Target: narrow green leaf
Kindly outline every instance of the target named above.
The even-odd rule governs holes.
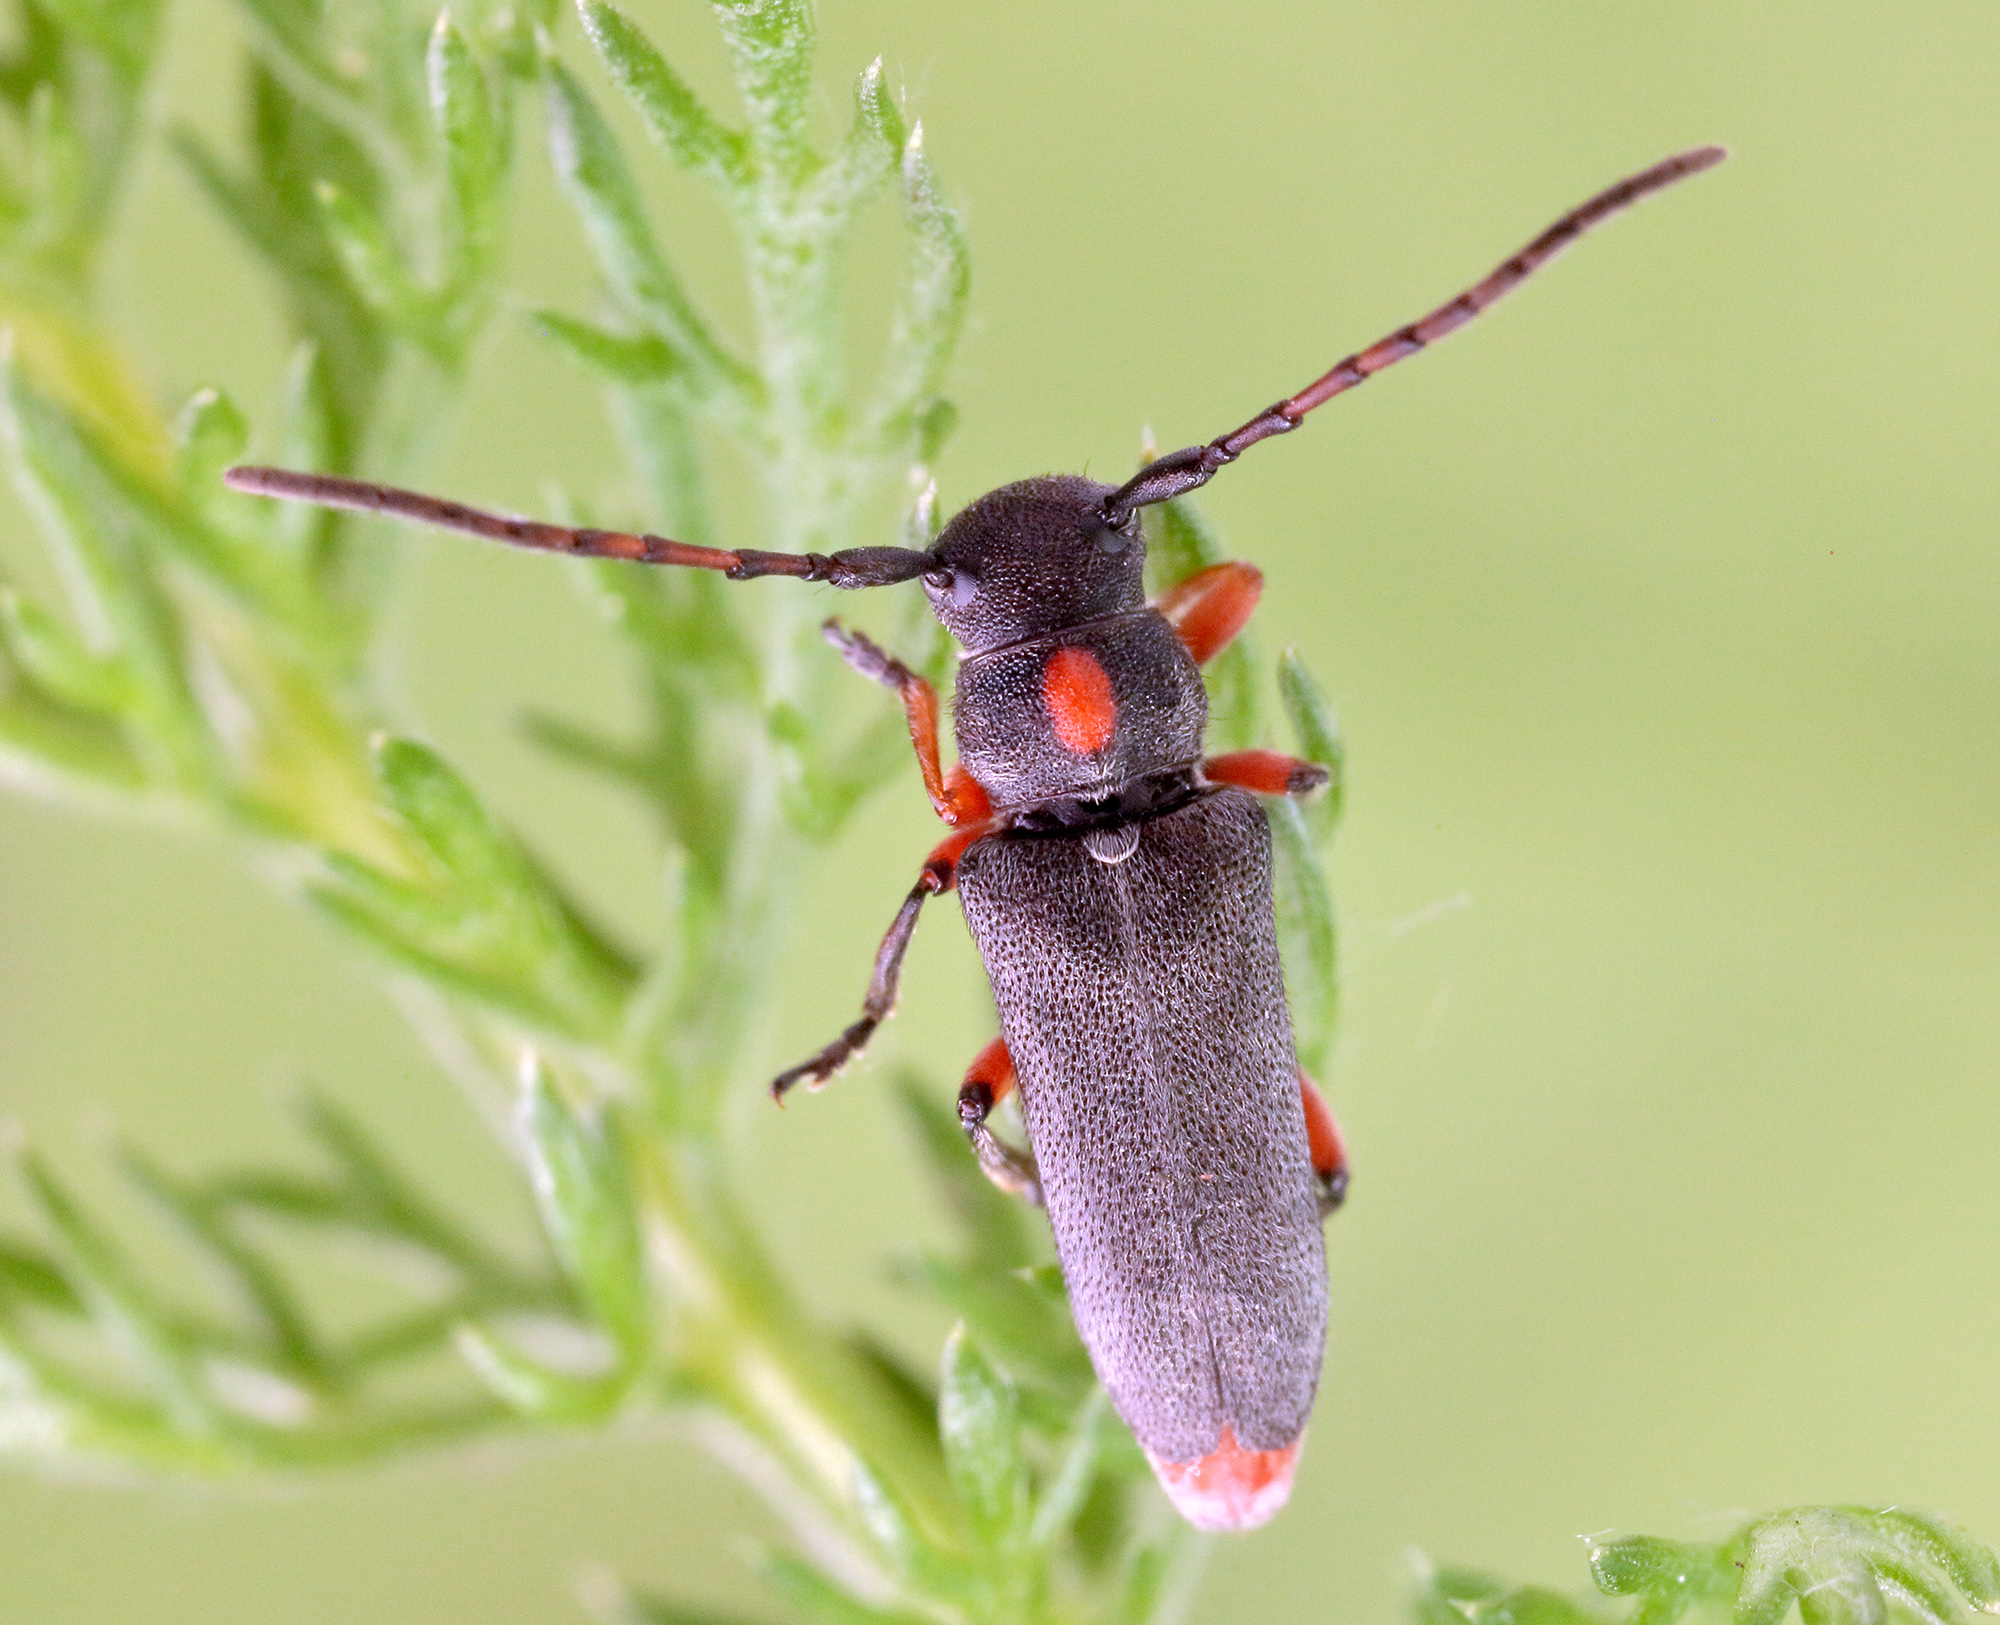
[[[92,154],[96,132],[86,131],[80,121],[80,102],[70,86],[45,80],[30,95],[24,140],[38,208],[48,235],[42,247],[55,262],[79,263],[88,252],[95,222],[88,204],[94,190]]]
[[[637,970],[587,922],[544,871],[495,823],[471,790],[436,753],[412,741],[390,737],[377,746],[378,779],[391,806],[440,871],[430,887],[394,879],[337,854],[323,860],[327,880],[313,890],[321,905],[405,962],[448,974],[453,983],[533,1018],[574,1036],[603,1034],[614,1024]]]
[[[277,1269],[229,1225],[226,1208],[171,1177],[145,1157],[128,1150],[124,1160],[128,1174],[157,1203],[180,1223],[189,1239],[202,1250],[211,1268],[235,1287],[244,1303],[256,1314],[264,1350],[291,1376],[322,1373],[326,1363],[303,1309]]]
[[[1872,1526],[1900,1549],[1940,1570],[1974,1607],[1984,1612],[2000,1612],[2000,1553],[1949,1522],[1932,1514],[1900,1508],[1877,1511],[1870,1516]]]
[[[1472,1606],[1501,1594],[1504,1588],[1501,1582],[1476,1570],[1434,1565],[1426,1553],[1413,1553],[1417,1583],[1411,1599],[1411,1613],[1416,1625],[1465,1625],[1472,1612]]]
[[[20,457],[46,502],[40,507],[47,535],[61,538],[71,596],[88,637],[118,648],[126,684],[118,706],[153,732],[165,731],[192,766],[206,766],[215,749],[198,722],[182,615],[159,579],[163,557],[178,559],[235,601],[273,611],[291,624],[317,619],[319,605],[302,602],[295,576],[265,549],[215,524],[206,524],[170,490],[120,456],[116,448],[71,415],[22,389],[12,401]],[[190,430],[206,437],[200,447],[185,446],[182,457],[213,455],[229,440],[233,410],[219,404],[198,412]],[[213,483],[206,488],[221,503],[225,493]]]
[[[1253,638],[1241,635],[1207,664],[1203,675],[1209,703],[1211,748],[1225,752],[1264,746],[1264,688]],[[1144,509],[1148,551],[1147,577],[1154,596],[1206,569],[1225,561],[1230,554],[1220,535],[1193,499],[1185,497]],[[1154,453],[1150,443],[1141,452],[1148,462]]]
[[[1048,1548],[1064,1534],[1082,1511],[1103,1455],[1107,1430],[1116,1425],[1105,1390],[1095,1387],[1074,1419],[1054,1470],[1037,1499],[1029,1532],[1030,1544]]]
[[[181,488],[200,497],[219,491],[221,471],[242,459],[249,441],[248,423],[232,399],[219,388],[208,385],[191,394],[176,418],[174,428]]]
[[[898,1578],[908,1581],[926,1568],[927,1544],[920,1529],[881,1477],[857,1458],[852,1465],[850,1496],[862,1524],[881,1558]]]
[[[621,1587],[616,1596],[607,1600],[608,1607],[593,1600],[593,1609],[607,1625],[763,1625],[749,1616],[688,1607],[649,1595],[626,1591]]]
[[[12,695],[0,702],[0,779],[36,793],[68,797],[125,799],[151,788],[148,769],[127,745],[121,729],[111,722],[67,709],[18,682]]]
[[[739,405],[757,394],[754,378],[742,364],[726,354],[659,251],[614,136],[578,82],[558,62],[545,65],[547,117],[551,149],[559,181],[577,213],[603,273],[631,315],[650,326],[666,346],[691,369],[692,380],[708,398],[733,397]]]
[[[22,1157],[19,1170],[37,1207],[64,1247],[58,1265],[106,1339],[128,1356],[158,1403],[165,1420],[178,1431],[204,1433],[214,1426],[213,1407],[193,1369],[192,1350],[174,1329],[171,1316],[148,1292],[121,1248],[92,1220],[40,1159],[32,1154]]]
[[[488,1326],[466,1322],[456,1328],[454,1341],[462,1359],[487,1388],[508,1408],[550,1426],[599,1421],[616,1408],[628,1387],[622,1379],[580,1378],[553,1371],[518,1351]]]
[[[1885,1554],[1875,1558],[1870,1567],[1880,1594],[1893,1601],[1901,1611],[1913,1614],[1926,1625],[1957,1625],[1964,1615],[1947,1586],[1918,1564]]]
[[[26,1305],[68,1314],[83,1313],[83,1304],[59,1268],[43,1254],[9,1242],[0,1242],[0,1302],[9,1307]]]
[[[162,540],[168,529],[155,501],[81,424],[27,386],[18,369],[8,365],[0,382],[5,404],[4,425],[17,477],[64,580],[86,643],[121,659],[133,685],[127,706],[136,745],[152,753],[164,776],[187,786],[208,780],[217,767],[183,661],[184,642],[177,615],[155,577],[143,543]]]
[[[1149,1625],[1158,1616],[1160,1603],[1168,1577],[1168,1556],[1160,1546],[1145,1546],[1136,1551],[1129,1562],[1123,1584],[1109,1617],[1118,1625]]]
[[[934,396],[917,408],[911,421],[914,440],[913,460],[920,466],[929,466],[935,462],[958,425],[959,411],[954,402],[942,397]]]
[[[758,1566],[762,1578],[783,1599],[815,1625],[936,1625],[928,1616],[872,1607],[853,1597],[812,1566],[790,1554],[766,1553]]]
[[[82,712],[114,717],[127,708],[133,696],[130,674],[118,660],[101,658],[91,653],[76,636],[45,609],[22,596],[13,587],[0,587],[0,644],[31,681],[61,703]]]
[[[359,859],[335,852],[322,859],[325,879],[312,887],[315,897],[335,908],[344,920],[351,909],[369,916],[381,930],[391,931],[417,949],[430,944],[441,954],[447,945],[461,954],[465,951],[469,912],[464,898],[449,887],[419,883],[392,876]]]
[[[1308,1073],[1319,1074],[1326,1063],[1337,1020],[1337,942],[1334,913],[1321,856],[1302,811],[1294,798],[1280,798],[1267,807],[1274,847],[1274,897],[1278,933],[1298,1059]]]
[[[1025,1524],[1028,1504],[1027,1475],[1023,1457],[1018,1401],[1011,1382],[984,1357],[962,1322],[951,1332],[944,1349],[938,1414],[947,1470],[974,1535],[989,1549],[1010,1544]]]
[[[648,765],[637,757],[630,747],[562,717],[538,711],[525,712],[520,724],[523,735],[544,749],[578,767],[582,767],[629,786],[646,789]]]
[[[613,390],[609,404],[619,441],[643,495],[644,509],[664,535],[696,545],[716,545],[719,534],[706,496],[708,454],[700,440],[695,416],[683,391],[670,385]],[[760,676],[743,640],[738,619],[753,608],[734,596],[736,588],[704,571],[612,571],[607,566],[591,573],[600,581],[612,575],[626,582],[647,579],[650,604],[679,606],[683,615],[712,630],[703,641],[714,644],[720,635],[734,642],[737,652],[717,663],[738,692],[747,696],[760,690]],[[637,635],[636,623],[621,622],[620,630]]]
[[[1588,1561],[1594,1582],[1607,1595],[1622,1596],[1687,1585],[1691,1576],[1707,1569],[1713,1560],[1711,1551],[1649,1536],[1631,1536],[1593,1544]]]
[[[378,215],[332,181],[320,181],[315,190],[325,232],[362,301],[392,325],[428,342],[434,338],[426,296],[409,278],[400,249]]]
[[[814,105],[813,58],[816,39],[810,0],[717,0],[713,10],[728,45],[734,76],[747,113],[756,166],[764,175],[793,186],[804,180],[815,163],[811,140]]]
[[[1599,1617],[1572,1599],[1554,1591],[1532,1586],[1509,1588],[1488,1576],[1463,1569],[1437,1569],[1422,1576],[1412,1611],[1419,1625],[1604,1625]]]
[[[578,7],[582,25],[610,76],[633,105],[653,142],[677,165],[735,194],[747,180],[744,137],[728,128],[712,114],[639,29],[624,14],[604,0],[582,0]]]
[[[935,1428],[937,1396],[929,1381],[915,1370],[903,1357],[863,1328],[853,1328],[841,1339],[847,1349],[873,1372],[881,1386],[918,1430],[928,1432]]]
[[[1482,1625],[1490,1620],[1491,1625],[1603,1625],[1597,1616],[1568,1596],[1545,1588],[1528,1586],[1512,1591],[1489,1611],[1481,1610]]]
[[[64,30],[111,58],[127,76],[135,79],[155,58],[163,8],[162,0],[41,0],[41,7],[56,18]]]
[[[656,334],[626,335],[546,309],[528,313],[529,326],[540,336],[568,352],[572,358],[618,384],[634,388],[657,384],[672,378],[680,369],[673,352]]]
[[[174,151],[216,208],[248,242],[275,263],[282,263],[285,247],[284,233],[275,208],[275,201],[244,180],[232,174],[207,141],[190,127],[177,127],[170,136]]]
[[[501,247],[502,198],[508,163],[506,128],[497,110],[493,91],[464,37],[446,11],[440,13],[429,39],[426,57],[426,77],[431,117],[444,150],[446,172],[457,216],[458,256],[457,287],[462,291],[488,268]]]
[[[1063,1298],[1040,1290],[1017,1271],[997,1275],[975,1271],[935,1256],[926,1255],[897,1261],[896,1278],[932,1295],[971,1326],[984,1344],[995,1350],[1022,1382],[1034,1382],[1065,1396],[1070,1403],[1079,1402],[1094,1379]]]
[[[1147,507],[1142,514],[1147,536],[1147,574],[1150,590],[1155,596],[1208,568],[1226,561],[1230,555],[1218,532],[1193,498],[1181,497]],[[1141,450],[1141,463],[1152,461],[1157,450],[1148,442]]]
[[[386,737],[375,747],[378,778],[391,806],[445,872],[465,885],[476,896],[487,897],[511,889],[521,880],[521,858],[467,784],[434,750],[408,738]]]
[[[1690,1608],[1710,1598],[1733,1595],[1737,1579],[1733,1566],[1723,1573],[1717,1549],[1695,1547],[1651,1537],[1635,1536],[1592,1545],[1589,1562],[1592,1576],[1599,1589],[1609,1595],[1637,1595],[1643,1599],[1628,1625],[1674,1625]]]
[[[1281,652],[1278,669],[1279,696],[1303,758],[1326,767],[1331,775],[1326,788],[1302,804],[1303,817],[1314,840],[1323,843],[1331,834],[1343,807],[1344,793],[1345,750],[1335,713],[1301,657],[1292,649]]]
[[[627,1151],[617,1142],[615,1121],[604,1106],[590,1119],[573,1109],[559,1085],[537,1057],[524,1078],[519,1118],[529,1157],[530,1178],[543,1223],[565,1271],[587,1305],[617,1343],[623,1364],[633,1368],[644,1358],[650,1327],[649,1292],[635,1200],[626,1175]]]
[[[885,190],[897,173],[899,157],[909,137],[899,111],[886,86],[882,62],[878,56],[858,77],[855,92],[855,117],[841,148],[816,183],[815,201],[825,215],[827,235],[834,237],[848,230],[856,216]]]
[[[285,466],[324,470],[334,465],[336,436],[333,425],[326,418],[326,408],[333,391],[326,377],[329,364],[321,346],[309,337],[296,342],[287,358],[279,400],[277,454]],[[314,520],[330,520],[338,516],[332,511],[301,503],[275,503],[267,505],[281,517],[297,515]]]
[[[937,416],[939,391],[961,332],[970,290],[969,258],[959,218],[945,201],[923,150],[921,125],[912,130],[902,154],[901,171],[905,223],[910,242],[910,263],[894,315],[874,416],[886,455],[921,453],[925,463],[935,459],[939,432],[948,432],[949,422]]]
[[[301,1118],[308,1133],[328,1153],[341,1177],[339,1189],[344,1213],[361,1227],[428,1250],[472,1280],[510,1287],[517,1281],[515,1272],[417,1193],[415,1187],[399,1172],[358,1122],[324,1094],[310,1093],[301,1101]]]

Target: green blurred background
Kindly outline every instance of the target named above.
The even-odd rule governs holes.
[[[1341,706],[1351,753],[1350,811],[1336,848],[1347,1013],[1328,1092],[1351,1138],[1357,1185],[1331,1231],[1335,1339],[1296,1497],[1275,1527],[1216,1548],[1194,1619],[1393,1619],[1414,1549],[1552,1584],[1583,1581],[1578,1534],[1610,1528],[1719,1539],[1735,1513],[1815,1499],[1927,1505],[2000,1539],[2000,1215],[1993,1104],[2000,1035],[1996,462],[2000,12],[1991,5],[1327,3],[981,6],[828,0],[821,10],[829,119],[852,72],[882,52],[970,229],[976,321],[956,377],[963,424],[939,469],[946,507],[1024,473],[1129,468],[1144,424],[1168,447],[1210,437],[1471,280],[1567,206],[1672,149],[1722,139],[1735,159],[1609,229],[1452,344],[1388,375],[1223,476],[1204,500],[1234,548],[1267,570],[1262,646],[1298,645]],[[180,1167],[296,1151],[283,1102],[301,1080],[322,1081],[469,1208],[509,1209],[514,1176],[362,968],[212,840],[0,801],[0,1099],[70,1170],[89,1168],[114,1126]],[[686,1438],[664,1433],[421,1463],[245,1495],[0,1477],[0,1621],[533,1621],[582,1617],[570,1595],[594,1563],[686,1597],[752,1605],[744,1542],[776,1526]],[[459,541],[420,539],[393,657],[419,727],[618,922],[649,929],[650,861],[639,817],[519,741],[523,705],[616,720],[621,672],[555,566]],[[934,1350],[939,1316],[886,1284],[882,1258],[934,1226],[875,1066],[781,1115],[744,1079],[740,1134],[768,1225],[816,1304]],[[117,320],[164,400],[216,379],[268,417],[284,343],[259,272],[170,161],[155,153],[129,202],[113,284]],[[618,465],[589,384],[504,321],[430,482],[470,500],[545,508],[555,487],[616,500]],[[850,1019],[874,944],[934,828],[912,770],[834,852],[807,896],[770,1011],[768,1057],[790,1060]],[[990,1003],[954,909],[927,918],[883,1055],[949,1079],[990,1031]],[[234,15],[217,0],[187,0],[161,102],[223,134],[234,126]],[[588,309],[590,276],[532,142],[517,276],[522,302]],[[720,212],[691,186],[661,180],[676,255],[725,314],[736,297]],[[694,0],[633,0],[632,11],[705,86],[720,87],[719,51]],[[10,509],[0,553],[18,570],[30,553]]]

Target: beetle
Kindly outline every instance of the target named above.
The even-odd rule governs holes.
[[[822,1085],[865,1046],[895,1002],[900,967],[925,901],[955,888],[993,988],[1001,1032],[976,1058],[958,1093],[958,1114],[982,1169],[1001,1187],[1046,1207],[1077,1326],[1099,1377],[1182,1515],[1203,1529],[1247,1529],[1270,1519],[1287,1498],[1322,1362],[1329,1304],[1321,1220],[1341,1202],[1348,1178],[1342,1138],[1315,1085],[1297,1065],[1274,925],[1271,834],[1257,795],[1308,795],[1328,781],[1325,767],[1262,750],[1203,756],[1207,707],[1200,671],[1248,622],[1262,575],[1241,561],[1215,565],[1146,602],[1139,510],[1194,491],[1258,441],[1295,429],[1311,410],[1464,325],[1588,230],[1642,198],[1723,160],[1722,147],[1685,151],[1614,185],[1564,216],[1466,292],[1359,352],[1225,436],[1155,459],[1118,487],[1064,474],[1030,478],[993,490],[955,515],[928,550],[879,547],[800,555],[691,546],[655,536],[556,526],[356,481],[255,466],[224,476],[237,490],[401,517],[552,552],[718,570],[734,581],[781,575],[853,590],[918,580],[960,650],[955,700],[956,765],[943,768],[933,685],[868,639],[829,620],[825,633],[851,668],[899,693],[930,801],[952,832],[928,857],[881,945],[859,1019],[820,1052],[776,1077],[771,1093]],[[1017,1087],[1030,1149],[1008,1146],[987,1127],[992,1109]]]

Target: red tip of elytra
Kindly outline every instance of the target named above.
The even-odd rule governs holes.
[[[1270,1520],[1287,1501],[1302,1438],[1280,1449],[1260,1451],[1246,1449],[1238,1443],[1231,1427],[1225,1422],[1216,1449],[1205,1457],[1181,1463],[1166,1462],[1146,1453],[1161,1484],[1181,1515],[1197,1528],[1213,1531],[1238,1531],[1252,1529]]]

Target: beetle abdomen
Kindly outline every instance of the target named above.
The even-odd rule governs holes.
[[[1156,1464],[1193,1464],[1222,1453],[1288,1452],[1301,1436],[1318,1382],[1328,1310],[1324,1252],[1272,915],[1269,832],[1262,810],[1246,792],[1225,788],[1136,827],[1137,844],[1111,862],[1082,837],[994,837],[970,849],[958,875],[963,907],[994,989],[1077,1325],[1112,1401]],[[1282,1484],[1239,1520],[1260,1522],[1282,1502]]]

